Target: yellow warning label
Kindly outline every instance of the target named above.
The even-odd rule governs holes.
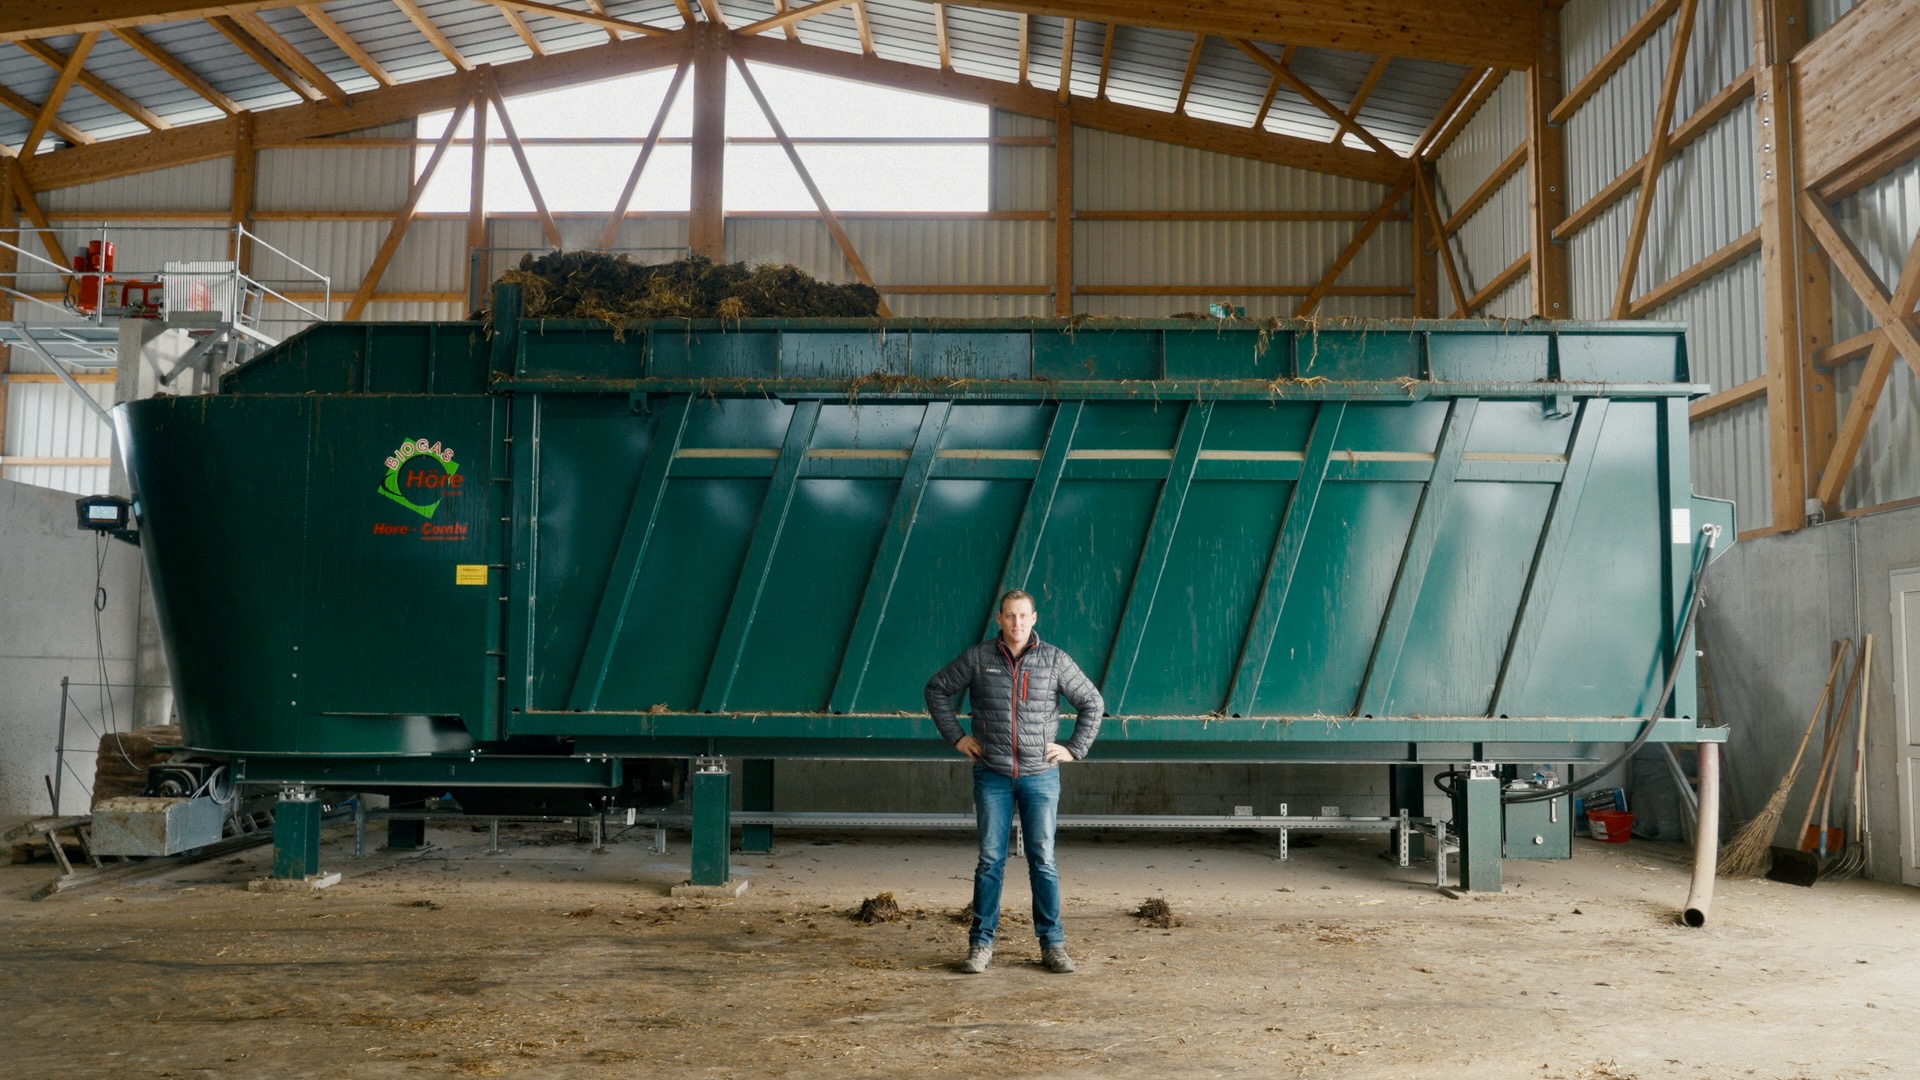
[[[457,564],[456,569],[456,584],[463,586],[485,586],[488,582],[488,566],[484,564]]]

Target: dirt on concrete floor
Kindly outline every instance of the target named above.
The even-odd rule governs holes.
[[[597,854],[567,827],[506,826],[497,856],[483,828],[434,825],[425,851],[351,857],[351,829],[330,829],[322,861],[346,880],[317,894],[246,891],[270,866],[270,849],[34,903],[25,898],[55,874],[50,862],[0,867],[0,1040],[8,1076],[286,1077],[611,1076],[768,1077],[1432,1077],[1447,1071],[1481,1080],[1912,1077],[1920,1074],[1919,893],[1893,885],[1824,882],[1809,890],[1760,880],[1723,881],[1706,929],[1676,924],[1687,889],[1687,852],[1670,845],[1577,843],[1572,863],[1506,863],[1503,894],[1451,897],[1434,890],[1431,863],[1401,868],[1381,858],[1382,837],[1296,838],[1290,862],[1276,860],[1271,835],[1062,833],[1066,925],[1079,972],[1054,976],[1038,965],[1022,862],[1011,861],[999,953],[987,975],[960,975],[973,854],[968,835],[780,833],[774,855],[734,855],[733,870],[751,886],[738,900],[669,896],[689,872],[684,834],[664,856],[649,851],[650,833],[630,832]],[[879,892],[892,892],[905,917],[865,926],[852,916]],[[1150,898],[1164,898],[1177,925],[1158,929],[1129,914]]]

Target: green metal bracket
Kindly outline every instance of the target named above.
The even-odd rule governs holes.
[[[1474,761],[1467,766],[1467,775],[1458,782],[1454,802],[1454,828],[1460,843],[1460,885],[1469,892],[1501,892],[1503,823],[1499,780],[1492,764]]]
[[[867,674],[886,608],[890,599],[951,410],[951,402],[928,403],[915,444],[911,451],[881,543],[876,554],[830,702],[831,712],[852,712]]]
[[[673,460],[684,434],[691,398],[682,394],[669,398],[659,412],[659,418],[620,542],[570,696],[570,708],[583,711],[598,708],[601,691],[613,662],[613,649],[628,614],[644,557],[657,523]]]
[[[701,709],[718,712],[725,708],[745,651],[748,633],[754,622],[792,502],[800,469],[822,409],[819,401],[803,401],[795,406],[783,447],[764,499],[701,698]]]
[[[774,808],[774,795],[776,762],[771,759],[746,759],[742,766],[742,810],[771,812]],[[773,851],[774,826],[763,824],[742,825],[740,849],[743,853],[769,853]]]
[[[319,873],[322,805],[314,791],[301,787],[293,787],[282,791],[274,809],[274,855],[272,875],[275,879],[298,880]]]
[[[1026,587],[1037,555],[1044,527],[1051,515],[1053,503],[1068,461],[1073,440],[1085,407],[1083,401],[1063,401],[1058,406],[1002,572],[1000,589],[992,601],[996,603],[1000,594],[1013,589]],[[986,633],[991,634],[995,631],[997,611],[989,612]]]
[[[691,784],[693,824],[690,884],[698,886],[722,886],[731,879],[729,854],[731,827],[731,778],[723,758],[702,758],[697,760]]]

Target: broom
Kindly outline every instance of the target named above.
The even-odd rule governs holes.
[[[1874,643],[1873,635],[1868,634],[1865,640],[1861,665],[1866,673],[1861,679],[1861,702],[1853,774],[1853,808],[1850,822],[1851,834],[1841,852],[1821,873],[1821,880],[1846,880],[1859,875],[1865,864],[1862,834],[1862,819],[1863,803],[1861,786],[1868,703],[1868,690]]]
[[[1799,746],[1782,781],[1759,814],[1740,829],[1722,852],[1717,872],[1723,875],[1746,877],[1761,873],[1769,864],[1771,846],[1812,734],[1819,723],[1851,641],[1847,639],[1834,657],[1827,680]]]

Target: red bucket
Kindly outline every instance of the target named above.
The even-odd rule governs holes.
[[[1595,809],[1587,813],[1590,834],[1594,839],[1608,843],[1626,843],[1629,839],[1634,818],[1631,812],[1615,810]]]

